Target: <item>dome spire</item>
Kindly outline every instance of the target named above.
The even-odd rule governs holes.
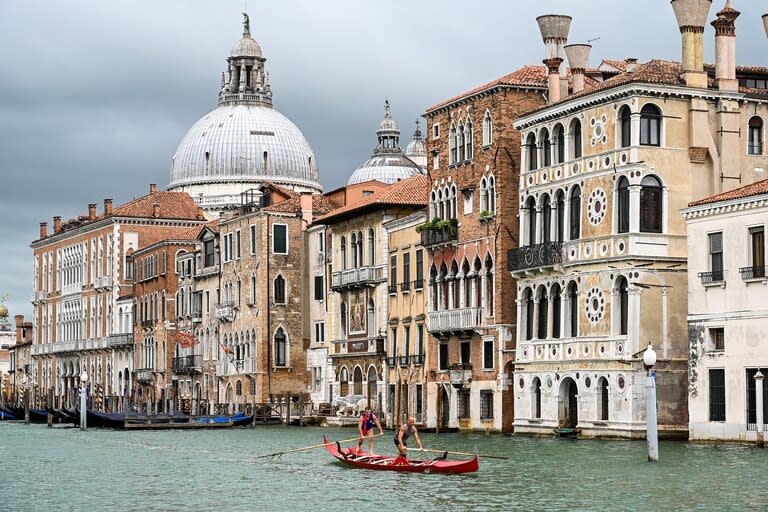
[[[389,100],[385,98],[385,115],[377,132],[378,144],[374,151],[374,154],[385,153],[402,153],[402,149],[399,142],[400,132],[395,122],[392,118]]]
[[[249,37],[251,36],[250,31],[250,23],[248,14],[246,12],[242,12],[243,18],[244,16],[243,23],[243,37]]]
[[[272,107],[272,94],[269,82],[265,77],[265,64],[266,60],[263,56],[259,45],[250,35],[250,20],[247,12],[242,12],[243,18],[243,31],[242,38],[234,45],[227,60],[228,63],[219,95],[219,104],[253,104]]]

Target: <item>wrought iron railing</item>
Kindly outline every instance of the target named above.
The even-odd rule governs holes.
[[[401,291],[404,292],[410,291],[411,287],[411,282],[409,281],[405,281],[400,284]]]
[[[395,367],[397,363],[397,357],[388,357],[387,360],[387,365],[390,367]]]
[[[449,228],[444,228],[440,229],[436,228],[428,228],[421,231],[421,242],[423,246],[429,246],[447,244],[454,242],[458,240],[458,229],[454,226]]]
[[[706,272],[702,272],[698,273],[698,277],[699,277],[703,285],[716,283],[720,283],[724,281],[724,270],[718,270],[716,271]]]
[[[202,366],[202,355],[187,355],[173,358],[173,369],[174,373],[186,373],[199,371]]]
[[[421,279],[417,279],[413,281],[413,288],[416,290],[420,290],[424,288],[424,280],[423,278]]]
[[[414,355],[410,356],[411,363],[415,366],[421,366],[424,364],[425,360],[425,356],[422,354],[418,355]]]
[[[768,267],[762,266],[750,266],[748,267],[743,267],[739,269],[742,279],[746,280],[749,279],[754,279],[765,278],[767,274]]]
[[[514,271],[532,268],[551,266],[557,264],[562,263],[562,248],[563,244],[560,242],[548,242],[548,243],[532,245],[509,250],[508,255],[507,266],[509,271]]]
[[[407,367],[409,363],[409,356],[401,356],[400,355],[399,360],[400,367]]]
[[[153,376],[154,369],[148,368],[143,369],[139,369],[135,371],[137,381],[143,383],[152,383],[154,379],[154,374]]]

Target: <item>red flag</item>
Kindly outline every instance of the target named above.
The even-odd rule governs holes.
[[[187,331],[180,331],[176,333],[176,341],[180,344],[182,348],[190,348],[199,342],[195,335],[191,332]]]

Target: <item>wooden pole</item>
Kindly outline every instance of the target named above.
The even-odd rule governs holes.
[[[468,452],[450,451],[446,450],[432,449],[426,449],[420,450],[416,448],[408,448],[409,451],[419,451],[437,453],[445,453],[454,455],[471,456],[476,456],[486,458],[490,458],[507,460],[510,457],[494,455],[486,454],[479,454]]]
[[[346,439],[333,442],[329,441],[325,443],[299,448],[267,454],[261,455],[254,457],[254,459],[273,457],[275,456],[303,451],[325,447],[328,444],[343,443],[357,441],[359,440],[359,436],[354,438]],[[373,437],[378,437],[383,435],[383,433],[379,434],[374,434]]]

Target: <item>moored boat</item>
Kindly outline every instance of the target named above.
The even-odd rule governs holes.
[[[0,420],[7,421],[11,421],[15,420],[24,419],[23,416],[19,418],[9,410],[7,408],[1,407],[0,408]]]
[[[476,472],[479,468],[479,462],[476,454],[471,460],[447,460],[443,457],[432,460],[405,459],[381,455],[374,455],[363,452],[342,448],[337,444],[330,443],[324,435],[323,439],[326,450],[339,461],[349,466],[364,469],[420,473],[450,473],[454,474]]]

